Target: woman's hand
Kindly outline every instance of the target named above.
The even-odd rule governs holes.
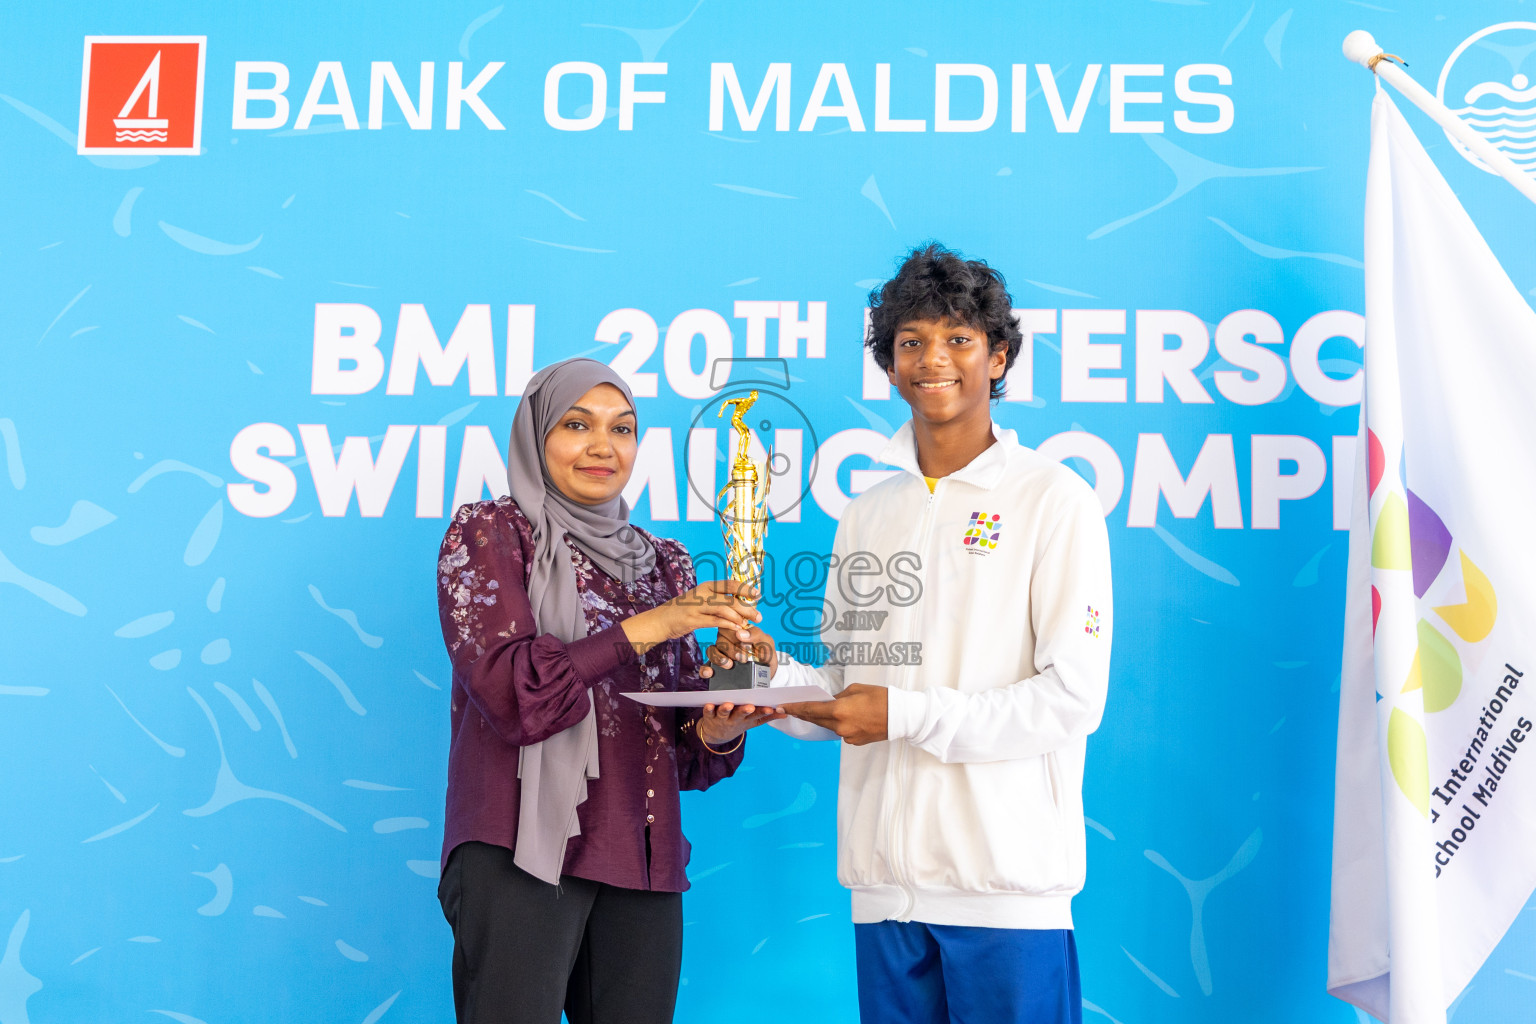
[[[778,665],[775,642],[773,638],[756,625],[749,625],[745,636],[734,630],[720,630],[715,644],[707,649],[707,663],[700,671],[701,678],[709,678],[713,673],[715,666],[725,669],[740,661],[752,660],[768,666],[770,674],[776,673]]]
[[[696,726],[696,731],[705,744],[719,751],[732,743],[747,730],[767,722],[786,718],[782,708],[760,707],[750,704],[733,705],[729,702],[718,705],[706,704]]]
[[[687,634],[698,629],[714,628],[726,635],[735,634],[745,639],[750,635],[748,629],[763,616],[749,603],[758,594],[750,586],[732,579],[705,582],[663,604],[625,619],[621,625],[632,646],[641,653],[652,646]]]

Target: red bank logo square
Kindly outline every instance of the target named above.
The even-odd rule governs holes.
[[[199,152],[204,59],[206,36],[87,36],[84,42],[81,104],[77,152],[82,155],[140,153],[193,155]]]

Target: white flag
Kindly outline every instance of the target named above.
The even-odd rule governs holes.
[[[1446,1007],[1461,993],[1536,888],[1536,623],[1536,315],[1515,288],[1392,102],[1379,87],[1373,106],[1366,207],[1366,380],[1350,540],[1337,764],[1328,990],[1391,1024],[1444,1024]]]

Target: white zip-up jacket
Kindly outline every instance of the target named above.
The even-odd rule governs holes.
[[[824,605],[821,638],[830,656],[818,668],[782,655],[771,685],[816,683],[835,693],[856,682],[888,687],[888,741],[842,748],[838,811],[838,877],[852,891],[853,922],[904,921],[1007,928],[1072,928],[1071,899],[1085,883],[1085,842],[1081,792],[1086,738],[1100,722],[1106,695],[1113,620],[1108,542],[1102,509],[1091,487],[1069,469],[1018,444],[1014,432],[993,426],[996,442],[963,469],[939,480],[931,495],[917,464],[912,426],[906,423],[879,459],[903,471],[858,496],[847,508],[837,530]],[[774,723],[793,735],[831,737],[828,731],[793,720]]]

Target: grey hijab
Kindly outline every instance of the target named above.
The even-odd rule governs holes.
[[[593,359],[575,358],[548,366],[530,379],[514,416],[507,462],[510,494],[532,525],[536,550],[528,571],[527,590],[538,631],[568,642],[586,636],[587,627],[565,534],[604,572],[627,584],[651,572],[656,556],[651,544],[628,523],[629,507],[619,495],[598,507],[581,504],[561,493],[549,476],[544,453],[545,438],[583,394],[598,384],[612,384],[635,406],[629,387],[610,367]],[[581,722],[543,741],[520,748],[521,795],[514,864],[545,882],[557,884],[568,839],[580,833],[576,807],[587,798],[587,780],[599,778],[597,728],[588,692],[588,710]]]

